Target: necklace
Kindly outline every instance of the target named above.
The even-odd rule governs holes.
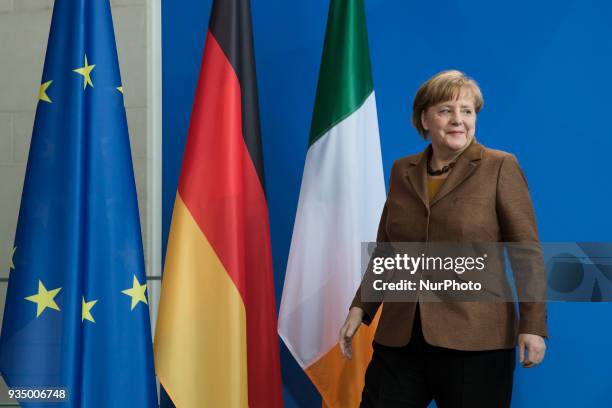
[[[454,167],[456,163],[452,162],[447,165],[443,166],[441,169],[437,170],[432,169],[430,162],[430,158],[428,158],[427,163],[427,171],[429,175],[434,176],[438,176],[444,174],[448,172]]]

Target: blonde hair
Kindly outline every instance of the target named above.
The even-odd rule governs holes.
[[[439,103],[458,99],[463,91],[468,91],[474,99],[474,104],[476,115],[482,109],[484,102],[481,90],[476,81],[469,77],[461,71],[455,70],[446,70],[435,75],[421,85],[416,94],[414,99],[412,117],[412,124],[423,138],[427,140],[428,137],[427,132],[423,127],[421,119],[423,113],[430,107]]]

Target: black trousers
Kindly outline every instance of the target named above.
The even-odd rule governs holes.
[[[423,337],[418,308],[417,309],[413,333],[408,345],[401,347],[389,347],[373,342],[374,353],[365,375],[365,382],[361,404],[361,408],[425,408],[433,399],[439,408],[505,408],[510,406],[516,357],[514,349],[504,349],[488,351],[460,351],[432,346],[426,343]]]

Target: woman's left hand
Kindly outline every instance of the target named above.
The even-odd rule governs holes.
[[[518,340],[519,350],[519,362],[526,368],[531,368],[541,363],[544,358],[546,349],[546,345],[542,336],[531,334],[519,334]],[[527,356],[525,353],[527,350]]]

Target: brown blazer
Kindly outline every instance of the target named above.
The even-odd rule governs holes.
[[[508,153],[487,148],[474,141],[459,157],[455,166],[431,203],[427,200],[427,180],[426,165],[431,146],[421,153],[402,158],[394,162],[391,172],[389,193],[381,216],[377,238],[379,242],[539,242],[533,207],[524,175],[515,157]],[[519,300],[520,322],[517,316],[515,303],[446,302],[419,302],[423,334],[428,344],[459,350],[489,350],[515,347],[519,332],[547,336],[546,303],[523,302]],[[374,341],[387,346],[405,346],[410,340],[416,306],[414,302],[384,303]],[[360,286],[351,305],[364,309],[364,323],[368,325],[380,306],[381,302],[362,302]],[[529,265],[526,277],[543,282],[543,265]]]

